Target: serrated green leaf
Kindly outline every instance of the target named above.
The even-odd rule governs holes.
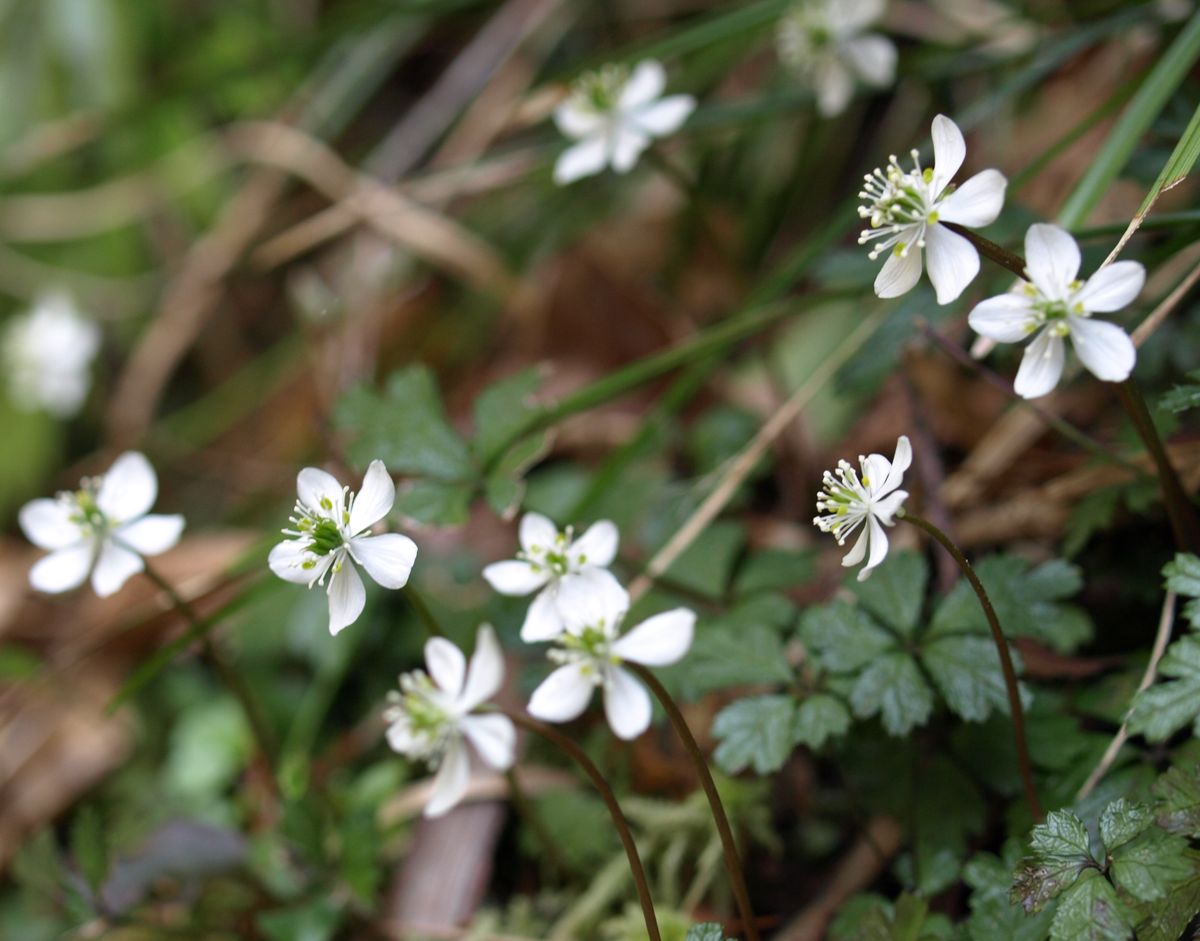
[[[1011,880],[1010,868],[1000,859],[990,854],[981,854],[972,858],[963,868],[963,879],[973,891],[969,899],[970,915],[965,925],[970,941],[1045,941],[1053,914],[1053,908],[1049,907],[1037,913],[1028,914],[1008,897]]]
[[[1200,407],[1200,369],[1188,373],[1189,378],[1196,380],[1196,384],[1176,385],[1161,397],[1160,405],[1163,409],[1176,413]]]
[[[848,585],[862,605],[884,623],[906,636],[911,636],[917,628],[928,578],[928,566],[923,556],[910,551],[891,553],[884,562],[872,572],[870,577],[864,581],[851,580]]]
[[[928,720],[933,707],[932,692],[919,670],[915,660],[906,653],[893,652],[879,658],[861,673],[853,688],[850,698],[854,714],[861,719],[880,714],[885,731],[894,736],[902,736]]]
[[[821,666],[830,672],[839,673],[855,672],[872,663],[883,653],[894,648],[896,644],[895,638],[874,622],[866,612],[851,603],[839,599],[828,604],[810,608],[803,615],[800,627],[800,635],[805,645],[815,653]]]
[[[694,925],[689,928],[685,937],[685,941],[726,941],[726,936],[720,924],[707,922]]]
[[[1135,935],[1138,941],[1176,941],[1183,936],[1185,930],[1200,910],[1200,872],[1196,872],[1197,860],[1193,852],[1188,857],[1193,868],[1193,874],[1189,879],[1172,887],[1165,898],[1136,903],[1132,906]]]
[[[1084,823],[1072,811],[1050,811],[1044,823],[1035,826],[1030,837],[1031,855],[1021,861],[1016,870],[1010,896],[1011,902],[1021,905],[1026,913],[1040,912],[1052,898],[1056,898],[1075,883],[1085,869],[1095,864],[1090,851],[1090,843]]]
[[[1111,853],[1143,832],[1154,822],[1149,808],[1143,804],[1120,798],[1109,804],[1102,813],[1099,822],[1099,834],[1106,850]]]
[[[921,661],[944,697],[950,709],[966,720],[978,722],[986,720],[994,709],[1004,714],[1008,713],[1007,690],[994,643],[989,638],[973,635],[948,635],[936,638],[921,651]],[[1015,650],[1012,655],[1017,660]]]
[[[749,623],[741,627],[721,622],[701,625],[686,662],[687,687],[699,693],[731,686],[771,683],[788,684],[795,678],[784,651],[782,641],[776,630],[759,623]]]
[[[94,893],[98,892],[107,875],[109,867],[109,855],[108,842],[104,823],[98,810],[94,805],[89,804],[83,806],[75,816],[71,829],[71,852],[85,880]]]
[[[1124,941],[1130,936],[1132,928],[1127,918],[1126,910],[1113,888],[1097,870],[1088,870],[1062,896],[1051,924],[1051,941]]]
[[[533,398],[541,382],[541,377],[538,369],[530,367],[503,378],[485,388],[476,398],[473,405],[474,431],[472,448],[481,466],[486,466],[499,457],[499,449],[516,444],[512,436],[525,427],[531,413],[539,410]]]
[[[538,435],[531,435],[510,448],[496,464],[484,481],[484,496],[494,511],[503,518],[511,518],[519,508],[524,496],[525,489],[524,474],[547,453],[552,439],[548,431]]]
[[[1086,828],[1078,816],[1068,810],[1050,811],[1045,822],[1034,827],[1030,839],[1030,848],[1037,855],[1049,857],[1069,857],[1076,856],[1090,858],[1090,843]]]
[[[1143,901],[1151,901],[1163,898],[1174,884],[1180,883],[1192,874],[1193,865],[1183,856],[1188,847],[1186,839],[1151,825],[1148,829],[1111,852],[1110,875],[1116,885],[1134,897]]]
[[[1178,593],[1193,599],[1200,599],[1200,558],[1190,553],[1178,553],[1175,558],[1164,567],[1163,572],[1168,588]],[[1184,606],[1183,613],[1193,630],[1200,630],[1200,603],[1193,600]]]
[[[1194,837],[1200,836],[1200,765],[1188,768],[1172,767],[1155,781],[1151,791],[1157,799],[1155,806],[1156,820],[1159,826],[1168,831]]]
[[[726,707],[717,715],[712,727],[713,735],[721,741],[714,753],[714,759],[720,768],[730,774],[736,774],[750,767],[758,774],[767,774],[780,769],[793,751],[796,704],[792,697],[783,695],[769,695],[740,700]]]
[[[1186,725],[1195,722],[1200,711],[1200,636],[1186,635],[1171,645],[1160,664],[1159,674],[1170,679],[1157,683],[1136,696],[1128,723],[1130,734],[1142,734],[1151,742],[1164,740]]]
[[[851,717],[848,709],[842,701],[833,696],[825,694],[815,694],[805,699],[796,711],[793,738],[796,743],[805,745],[814,750],[820,749],[829,738],[843,735],[850,727]]]

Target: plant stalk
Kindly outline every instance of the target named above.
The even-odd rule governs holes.
[[[409,581],[402,590],[408,603],[416,614],[426,632],[430,638],[441,637],[443,633],[431,610],[418,590]]]

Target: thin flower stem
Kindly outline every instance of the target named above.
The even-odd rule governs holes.
[[[406,599],[418,617],[430,638],[443,636],[443,633],[431,610],[418,590],[409,582],[402,590]]]
[[[727,870],[747,941],[759,941],[756,919],[751,905],[740,858],[729,821],[705,758],[682,713],[673,699],[651,670],[639,664],[626,661],[625,666],[632,671],[649,687],[665,710],[671,723],[693,762],[709,804],[722,845]]]
[[[991,601],[973,568],[962,552],[941,529],[923,518],[901,510],[897,517],[923,530],[937,541],[953,557],[977,596],[989,626],[1000,660],[1013,724],[1018,763],[1028,805],[1035,822],[1042,821],[1043,813],[1034,783],[1025,729],[1024,716],[1016,674],[1008,644]]]
[[[588,776],[604,801],[625,850],[636,887],[650,941],[662,941],[645,871],[627,820],[610,786],[599,769],[577,743],[553,727],[516,712],[503,710],[504,714],[517,725],[546,739],[571,757]]]
[[[274,733],[252,692],[242,677],[204,630],[204,624],[189,604],[159,572],[146,561],[142,573],[165,594],[173,606],[199,638],[204,655],[214,668],[224,684],[239,702],[261,751],[272,769],[276,769],[278,758],[278,748]]]
[[[1019,278],[1027,280],[1025,260],[1020,256],[1007,250],[970,229],[954,223],[942,223],[949,229],[967,239],[980,253],[1009,271]]]

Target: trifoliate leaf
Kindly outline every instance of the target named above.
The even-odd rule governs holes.
[[[1200,592],[1200,558],[1190,553],[1178,553],[1173,561],[1164,566],[1163,574],[1166,579],[1166,587],[1192,599],[1184,606],[1183,612],[1193,630],[1200,630]]]
[[[1175,386],[1160,398],[1160,405],[1163,409],[1177,413],[1195,408],[1200,407],[1200,384],[1186,384]],[[1188,373],[1188,377],[1200,383],[1200,369]]]
[[[1172,886],[1185,880],[1192,874],[1193,864],[1183,856],[1188,847],[1187,840],[1152,825],[1148,829],[1111,852],[1110,875],[1116,885],[1137,899],[1151,901],[1163,898]]]
[[[780,769],[793,751],[796,703],[789,695],[769,695],[740,700],[726,707],[716,717],[712,729],[714,736],[721,741],[713,755],[718,766],[729,774],[738,773],[751,766],[757,774],[768,774]]]
[[[474,487],[468,483],[449,482],[431,479],[418,479],[404,482],[397,489],[394,511],[401,516],[420,523],[438,526],[456,526],[464,524],[469,517],[469,509]]]
[[[796,711],[793,738],[795,743],[805,745],[814,750],[820,749],[829,738],[843,735],[850,727],[851,717],[848,709],[840,699],[826,694],[815,694],[805,699]]]
[[[1099,833],[1106,850],[1110,854],[1146,830],[1154,821],[1149,808],[1142,804],[1121,798],[1109,804],[1102,813],[1099,822]]]
[[[1007,690],[995,645],[991,639],[975,635],[944,635],[936,638],[923,649],[920,659],[944,697],[950,709],[968,721],[978,722],[986,720],[994,709],[1004,714],[1008,713]],[[1014,650],[1012,654],[1019,670],[1019,660]]]
[[[891,553],[884,562],[872,572],[870,577],[864,581],[853,580],[848,585],[864,607],[884,623],[906,636],[911,636],[917,627],[923,603],[928,575],[928,566],[923,556],[909,551]]]
[[[896,647],[895,638],[876,624],[864,610],[846,601],[837,600],[828,604],[810,608],[803,615],[800,628],[800,636],[807,647],[814,652],[821,666],[828,671],[836,673],[854,672],[876,661],[881,654]]]
[[[721,925],[714,923],[702,923],[691,926],[688,930],[684,941],[726,941],[726,936]]]
[[[431,372],[424,365],[413,365],[392,373],[381,393],[363,385],[352,389],[341,397],[334,410],[334,424],[347,439],[346,453],[352,462],[363,469],[373,459],[381,459],[391,473],[432,478],[443,481],[465,481],[474,479],[477,471],[466,443],[447,422],[441,397]]]
[[[1050,899],[1055,898],[1075,883],[1084,869],[1096,865],[1091,855],[1088,834],[1082,821],[1072,811],[1051,811],[1045,822],[1034,827],[1030,839],[1031,855],[1018,864],[1009,900],[1022,906],[1027,913],[1041,911]]]
[[[1129,733],[1143,735],[1151,742],[1164,740],[1189,723],[1195,723],[1200,710],[1200,635],[1186,635],[1171,645],[1160,664],[1159,674],[1170,679],[1154,685],[1136,696],[1129,719]]]
[[[1132,930],[1125,909],[1113,888],[1097,870],[1087,870],[1061,898],[1051,924],[1051,941],[1126,941]]]
[[[539,409],[533,398],[540,384],[541,378],[537,368],[527,368],[505,377],[490,385],[477,396],[473,404],[474,432],[472,447],[482,467],[486,466],[499,458],[501,449],[506,450],[516,443],[514,435],[527,426],[529,417]]]
[[[1157,824],[1167,831],[1193,837],[1200,837],[1200,767],[1193,766],[1189,768],[1172,767],[1155,781],[1152,791],[1157,800],[1155,807]]]
[[[880,714],[885,731],[894,736],[905,736],[912,728],[924,724],[931,714],[933,703],[931,690],[921,674],[914,659],[907,654],[896,651],[880,657],[860,674],[851,693],[851,704],[856,717],[865,718]]]

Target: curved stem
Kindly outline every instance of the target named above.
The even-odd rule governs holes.
[[[662,941],[645,872],[629,825],[611,788],[599,769],[579,746],[572,739],[550,726],[522,714],[506,710],[502,710],[515,724],[548,740],[572,758],[589,777],[604,801],[625,850],[636,887],[650,941]]]
[[[418,617],[430,638],[443,636],[443,633],[434,616],[424,599],[410,581],[402,590],[406,599]]]
[[[650,688],[665,710],[671,723],[693,762],[709,804],[722,845],[726,866],[747,941],[759,941],[756,922],[731,826],[705,758],[683,715],[670,695],[653,673],[642,665],[626,662],[625,667],[631,670]]]
[[[1013,724],[1018,763],[1028,805],[1036,823],[1044,817],[1034,783],[1026,736],[1023,711],[1016,674],[1008,644],[991,601],[973,568],[961,551],[942,530],[923,518],[904,512],[899,518],[923,530],[935,539],[953,557],[977,596],[989,626],[1000,660]]]

